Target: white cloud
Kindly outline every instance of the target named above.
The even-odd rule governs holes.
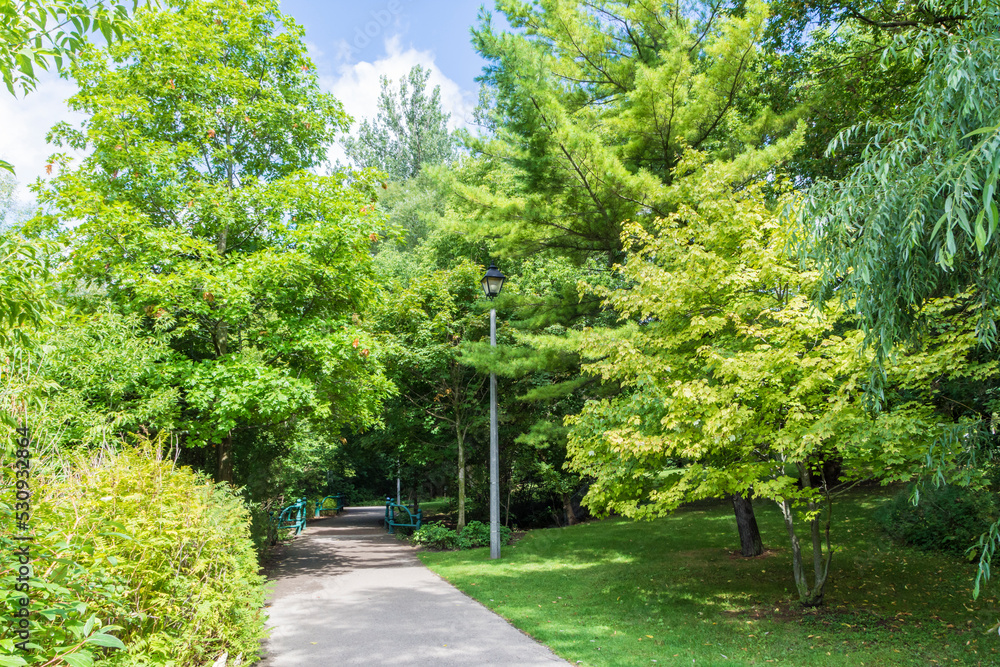
[[[364,61],[339,65],[334,76],[320,77],[320,85],[343,103],[346,112],[354,118],[355,128],[362,120],[376,117],[380,89],[380,77],[385,76],[398,86],[398,80],[407,75],[414,65],[420,64],[431,71],[428,83],[430,90],[439,85],[442,108],[451,115],[448,125],[453,129],[467,127],[473,123],[474,95],[441,73],[435,62],[435,54],[431,51],[419,51],[411,47],[403,51],[398,35],[384,39],[385,55],[373,62]],[[331,163],[344,159],[342,148],[336,145],[330,152]]]
[[[54,75],[47,75],[40,80],[36,90],[23,97],[13,97],[6,91],[0,90],[0,157],[14,165],[18,184],[17,197],[23,203],[30,201],[33,197],[27,190],[27,185],[44,175],[48,157],[55,152],[73,152],[47,144],[44,137],[57,122],[64,121],[76,126],[84,118],[83,114],[70,112],[64,101],[77,91],[75,85]]]
[[[474,94],[464,90],[454,81],[444,76],[436,65],[435,54],[430,50],[403,49],[399,36],[384,38],[385,54],[373,62],[344,63],[341,57],[349,53],[350,44],[334,45],[340,65],[336,66],[334,76],[322,76],[319,84],[340,100],[358,125],[364,118],[375,118],[380,87],[380,76],[384,75],[395,82],[406,75],[414,65],[419,64],[432,71],[428,83],[430,87],[440,86],[442,107],[451,115],[449,124],[452,129],[473,125]],[[36,90],[24,97],[15,98],[0,90],[0,157],[14,165],[18,184],[17,198],[24,204],[33,199],[26,186],[44,174],[48,156],[62,149],[46,144],[45,135],[60,120],[77,126],[85,118],[84,114],[69,112],[64,101],[77,91],[73,83],[53,75],[42,77]],[[333,146],[330,152],[330,162],[345,161],[341,146]],[[319,61],[325,55],[315,43],[308,43],[312,55]]]

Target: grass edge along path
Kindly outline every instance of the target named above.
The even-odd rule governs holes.
[[[972,566],[952,556],[893,545],[871,517],[890,492],[882,489],[854,490],[835,505],[832,533],[835,552],[824,606],[816,610],[797,609],[786,535],[776,506],[761,501],[755,505],[767,553],[759,558],[741,559],[731,507],[724,502],[683,509],[671,517],[640,523],[619,519],[595,521],[571,527],[530,531],[522,541],[504,548],[501,561],[489,561],[487,548],[458,552],[422,552],[419,557],[433,571],[569,661],[585,665],[851,665],[1000,665],[1000,635],[988,631],[1000,618],[996,597],[997,585],[991,583],[976,602],[971,599]]]

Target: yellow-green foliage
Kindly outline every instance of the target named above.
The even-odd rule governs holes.
[[[168,460],[162,460],[159,448],[148,444],[135,450],[87,452],[61,464],[61,473],[43,473],[32,480],[34,517],[31,641],[39,647],[30,653],[19,651],[7,637],[0,641],[0,664],[66,664],[84,666],[101,659],[108,665],[203,665],[225,651],[248,660],[255,655],[263,627],[263,582],[249,536],[249,511],[228,485],[217,485],[187,468],[177,468]],[[10,505],[2,504],[2,566],[0,570],[0,624],[9,629],[14,597]],[[121,639],[126,649],[102,648],[115,642],[92,635],[102,631]],[[10,471],[5,467],[3,503],[13,498]],[[21,656],[27,663],[5,662],[3,656]]]

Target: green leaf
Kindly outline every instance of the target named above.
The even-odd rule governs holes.
[[[125,649],[125,646],[120,639],[112,635],[107,634],[103,632],[98,632],[86,638],[86,643],[93,644],[105,647],[121,649]]]
[[[94,663],[92,654],[87,651],[79,651],[75,653],[63,656],[63,660],[72,667],[91,667]]]
[[[1000,130],[1000,125],[993,126],[983,127],[968,133],[961,138],[966,139],[977,135],[989,133],[994,132]]]

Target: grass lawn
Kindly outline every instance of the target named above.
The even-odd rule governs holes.
[[[425,517],[429,515],[437,515],[446,512],[450,502],[450,498],[445,497],[420,502],[420,509],[422,510]]]
[[[987,587],[975,603],[970,596],[973,566],[954,557],[895,546],[886,539],[870,516],[889,493],[878,488],[853,491],[836,503],[832,534],[836,550],[823,608],[797,610],[787,534],[774,503],[757,502],[756,511],[767,553],[759,558],[741,559],[732,508],[727,502],[687,508],[670,517],[641,524],[614,518],[570,527],[532,531],[514,545],[505,547],[501,561],[489,561],[487,548],[460,552],[422,552],[419,557],[434,571],[571,662],[586,665],[866,665],[1000,665],[1000,635],[987,631],[1000,620],[995,585]]]

